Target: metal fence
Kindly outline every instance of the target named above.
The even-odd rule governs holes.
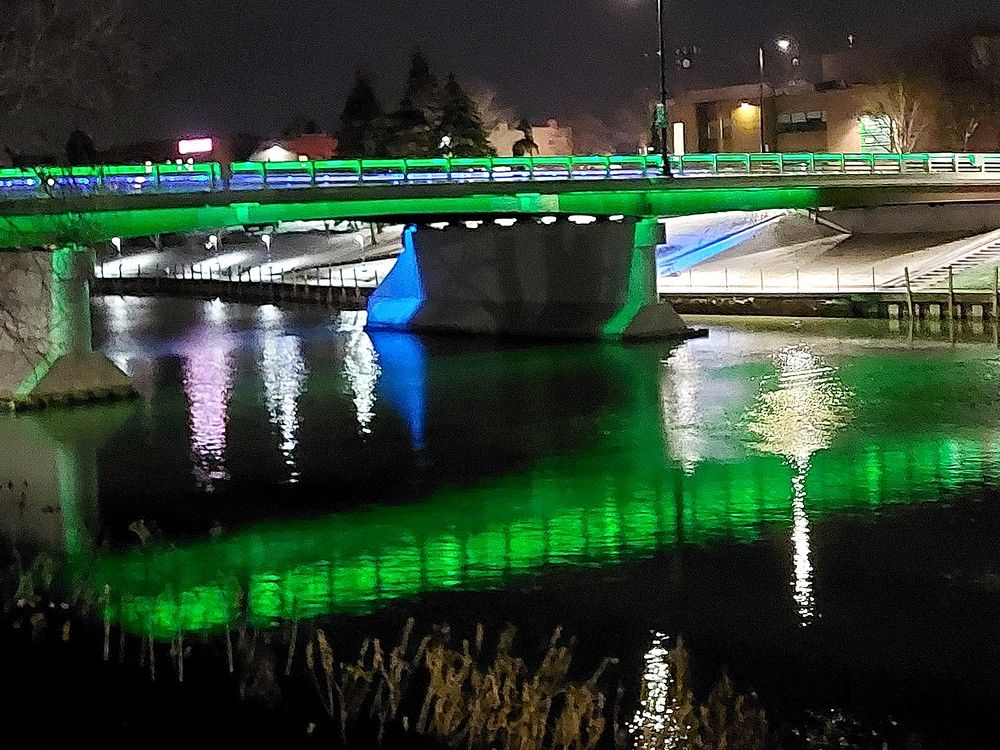
[[[206,281],[314,287],[327,287],[353,289],[375,289],[387,273],[376,265],[353,264],[340,266],[332,265],[290,269],[276,268],[267,265],[243,266],[224,266],[206,261],[184,264],[137,264],[124,259],[118,263],[110,261],[94,266],[95,278],[103,280],[128,279],[171,279],[185,281]]]
[[[662,178],[662,158],[658,155],[618,155],[614,156],[391,159],[306,161],[291,162],[186,163],[68,167],[0,168],[0,199],[130,194],[191,193],[318,188],[371,184],[410,184],[651,179]],[[731,177],[830,176],[955,175],[963,178],[992,177],[1000,180],[1000,153],[843,154],[839,153],[758,153],[750,154],[694,154],[670,157],[671,172],[678,177]]]
[[[903,287],[898,273],[879,273],[875,267],[852,266],[848,268],[817,269],[804,269],[726,268],[690,269],[658,279],[659,291],[667,293],[733,292],[738,293],[817,293],[895,291]]]

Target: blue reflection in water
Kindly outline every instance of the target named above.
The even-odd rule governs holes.
[[[411,334],[390,332],[372,332],[370,338],[378,356],[382,373],[379,385],[379,391],[397,413],[405,419],[410,429],[413,450],[419,452],[424,448],[427,377],[426,351],[419,338]]]
[[[261,355],[260,368],[265,391],[269,422],[277,432],[282,460],[288,472],[288,482],[296,483],[300,476],[296,461],[296,452],[300,422],[298,411],[298,401],[305,389],[308,372],[302,352],[299,337],[285,333],[283,322],[284,315],[280,309],[272,305],[263,305],[258,311],[261,328]]]
[[[183,388],[189,403],[189,422],[194,476],[199,486],[208,491],[213,491],[217,482],[226,480],[229,476],[226,466],[226,433],[235,366],[233,354],[237,344],[230,332],[222,326],[225,316],[225,304],[216,300],[206,304],[206,314],[212,325],[200,329],[182,345],[180,352],[183,360]]]

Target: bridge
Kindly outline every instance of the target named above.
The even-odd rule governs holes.
[[[266,228],[292,221],[351,219],[408,224],[399,261],[368,301],[369,328],[559,338],[642,338],[686,335],[688,330],[670,306],[657,301],[654,250],[665,238],[661,218],[721,212],[1000,202],[1000,154],[701,154],[671,158],[676,180],[663,180],[661,158],[648,156],[349,160],[316,162],[153,165],[0,170],[0,248],[11,249],[0,254],[0,401],[18,405],[68,396],[113,394],[128,390],[127,378],[90,347],[88,280],[94,244],[113,239],[224,228]]]

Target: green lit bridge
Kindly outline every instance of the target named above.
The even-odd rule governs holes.
[[[675,181],[662,180],[662,161],[658,156],[560,157],[457,159],[386,159],[357,161],[234,163],[224,169],[219,163],[88,167],[46,167],[0,170],[0,248],[21,248],[76,240],[81,243],[157,234],[245,226],[272,226],[287,221],[333,219],[430,222],[436,219],[562,215],[641,218],[768,208],[866,207],[904,203],[993,200],[1000,194],[1000,154],[698,154],[672,158]]]
[[[151,165],[9,170],[0,173],[0,249],[0,304],[14,321],[12,343],[0,342],[0,388],[0,399],[15,405],[58,397],[122,391],[128,381],[90,350],[86,280],[92,266],[90,247],[112,239],[217,229],[270,227],[293,221],[349,219],[408,224],[399,261],[368,301],[368,328],[553,338],[641,338],[685,336],[689,331],[670,306],[657,300],[654,253],[665,237],[661,217],[775,209],[869,208],[1000,202],[1000,154],[724,154],[675,157],[671,168],[679,179],[663,180],[659,158],[634,156],[332,161],[322,162]]]

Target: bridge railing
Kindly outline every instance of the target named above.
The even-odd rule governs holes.
[[[76,167],[48,166],[0,169],[0,199],[57,197],[75,195],[215,192],[223,190],[276,190],[310,188],[333,188],[344,185],[509,182],[564,180],[607,180],[656,178],[662,175],[661,156],[618,155],[612,156],[385,159],[233,163],[225,169],[217,163],[120,165]],[[783,176],[788,175],[840,176],[921,175],[1000,176],[1000,153],[845,154],[841,153],[756,153],[752,154],[693,154],[670,157],[672,173],[679,177]]]

